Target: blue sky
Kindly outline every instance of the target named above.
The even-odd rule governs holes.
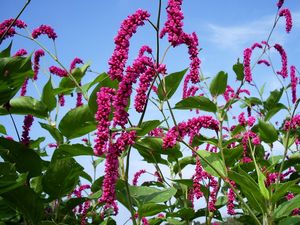
[[[58,36],[57,45],[59,59],[67,68],[74,57],[78,57],[86,61],[92,61],[92,70],[100,72],[107,71],[107,61],[111,55],[114,48],[113,39],[117,33],[121,21],[139,8],[148,10],[151,14],[151,20],[156,22],[157,8],[157,1],[149,0],[113,0],[107,1],[91,0],[87,1],[61,0],[33,0],[20,18],[26,22],[31,30],[42,24],[51,25],[55,30]],[[277,8],[275,0],[263,1],[259,0],[245,1],[238,0],[224,1],[212,1],[186,0],[182,2],[185,17],[184,24],[185,32],[190,33],[194,31],[198,34],[200,45],[203,49],[200,54],[202,70],[205,76],[212,76],[221,70],[229,71],[230,81],[234,81],[235,77],[231,69],[237,58],[242,58],[243,49],[250,46],[255,42],[265,40],[271,28]],[[289,64],[299,66],[299,58],[300,50],[299,46],[300,34],[300,6],[299,1],[286,0],[285,7],[291,8],[294,24],[291,34],[286,34],[284,26],[285,22],[281,20],[272,37],[271,43],[279,42],[283,45],[289,56]],[[139,29],[137,34],[133,37],[130,55],[131,59],[135,57],[140,46],[147,44],[155,48],[155,36],[154,31],[148,23],[146,26]],[[170,50],[166,59],[168,72],[174,72],[186,68],[189,63],[185,47]],[[26,1],[14,0],[1,2],[0,21],[16,16],[18,12]],[[275,79],[266,79],[273,75],[269,69],[259,68],[254,73],[254,78],[259,85],[269,82],[265,90],[269,91],[278,87]],[[39,48],[24,38],[16,37],[14,41],[13,52],[22,47],[31,51]],[[6,124],[10,135],[15,137],[11,122],[5,117],[0,117],[0,124]],[[44,71],[50,66],[55,64],[48,56],[40,61]],[[50,41],[45,38],[40,38],[41,42],[53,49]],[[86,77],[86,82],[91,80],[96,76],[89,73]],[[162,42],[162,52],[167,46],[166,37]],[[41,83],[46,82],[47,77],[40,73]],[[186,114],[178,114],[179,120],[186,119]],[[22,124],[23,117],[16,117],[18,124]],[[138,163],[135,171],[142,169],[143,164]],[[180,95],[178,93],[172,103],[179,101]],[[9,43],[8,39],[2,43],[1,49]],[[158,114],[150,107],[151,116]],[[65,110],[72,109],[74,105],[67,105]],[[163,24],[166,17],[163,10],[162,22]],[[274,54],[274,60],[278,62],[280,58]],[[165,8],[167,1],[163,0],[163,9]],[[84,163],[88,164],[88,159],[84,158]],[[34,132],[34,137],[39,134]],[[140,160],[137,156],[134,160]],[[29,93],[35,95],[34,91]],[[38,129],[39,125],[34,125]]]

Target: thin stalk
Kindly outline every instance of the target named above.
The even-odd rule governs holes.
[[[9,111],[8,112],[9,114],[14,126],[14,128],[16,132],[19,142],[21,142],[21,138],[20,138],[18,130],[13,117]]]
[[[32,0],[27,0],[27,1],[21,10],[10,25],[9,26],[1,37],[0,40],[0,46],[4,38],[8,32],[11,28],[21,15],[27,7],[31,1]]]
[[[133,225],[137,225],[135,218],[135,214],[134,212],[133,205],[130,193],[128,182],[129,166],[130,159],[131,145],[128,149],[127,157],[126,161],[125,176],[125,184],[127,196],[129,203],[129,207],[131,215],[131,220],[132,218]]]

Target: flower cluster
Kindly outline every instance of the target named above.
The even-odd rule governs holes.
[[[295,115],[292,119],[285,121],[284,126],[284,130],[288,131],[286,130],[290,129],[295,129],[299,127],[300,127],[300,114],[296,114],[298,115]]]
[[[115,186],[119,175],[118,169],[119,165],[118,157],[119,157],[122,151],[124,151],[126,146],[134,144],[134,140],[136,135],[134,130],[129,132],[123,132],[120,136],[116,141],[115,143],[110,143],[106,152],[105,173],[102,189],[103,193],[100,199],[100,202],[104,202],[105,204],[105,209],[113,208],[113,209],[116,215],[118,212],[118,208],[116,202]]]
[[[130,39],[137,30],[138,26],[140,26],[144,25],[144,21],[148,19],[151,15],[146,11],[138,9],[134,14],[133,14],[129,16],[123,21],[116,37],[115,38],[115,44],[116,46],[114,50],[113,54],[109,60],[109,69],[108,73],[112,79],[117,79],[120,81],[122,80],[125,67],[128,57],[129,47],[130,43],[129,41]]]
[[[25,96],[27,92],[28,78],[26,78],[23,83],[21,89],[20,97],[21,96]]]
[[[160,73],[165,75],[166,71],[165,65],[160,65],[158,69],[157,70],[153,67],[156,67],[153,65],[152,67],[148,67],[146,71],[140,76],[139,80],[139,84],[137,90],[136,88],[136,93],[134,106],[137,112],[143,112],[145,106],[147,101],[147,95],[146,93],[149,88],[151,83],[156,75]]]
[[[39,71],[40,66],[39,61],[40,61],[40,57],[45,55],[45,53],[42,49],[38,49],[40,50],[35,51],[34,56],[34,75],[33,79],[36,80],[37,80],[37,76]]]
[[[164,135],[164,130],[161,128],[154,128],[153,130],[149,132],[149,136],[158,137],[163,137]]]
[[[251,60],[252,50],[250,48],[246,48],[244,51],[244,68],[245,80],[250,83],[251,81],[252,83],[252,79],[251,64]]]
[[[275,44],[274,47],[279,53],[281,56],[282,67],[281,71],[278,71],[277,74],[282,76],[284,78],[288,77],[287,59],[287,55],[285,51],[281,45],[279,44]]]
[[[294,198],[296,196],[292,193],[288,193],[286,196],[286,200],[288,200],[288,201]],[[297,208],[292,211],[292,215],[299,215],[300,211],[300,208]]]
[[[147,69],[147,66],[151,66],[152,65],[152,61],[149,57],[143,56],[136,59],[135,59],[132,66],[128,66],[126,70],[126,74],[123,78],[119,85],[117,92],[114,98],[113,105],[115,109],[114,114],[114,126],[118,125],[122,127],[126,126],[125,125],[128,121],[128,113],[126,112],[126,108],[128,105],[128,101],[131,95],[132,91],[132,85],[136,82],[139,75],[145,73]]]
[[[23,129],[22,136],[21,140],[24,145],[28,146],[30,144],[30,140],[29,133],[31,127],[34,120],[33,116],[29,114],[24,117],[24,123],[22,127]]]
[[[19,49],[14,55],[14,57],[18,57],[23,56],[27,54],[28,54],[26,50],[24,49]]]
[[[263,64],[269,67],[271,65],[269,61],[265,60],[260,60],[256,63],[259,64]]]
[[[182,122],[178,124],[178,126],[173,127],[168,131],[163,139],[163,148],[171,148],[175,145],[178,138],[184,138],[188,134],[191,139],[197,134],[198,134],[201,128],[205,128],[217,131],[219,130],[219,122],[211,117],[212,116],[200,116],[188,120],[187,122]]]
[[[13,22],[14,20],[13,18],[3,21],[0,25],[0,37],[2,37],[5,33],[6,31],[6,34],[3,39],[3,40],[9,37],[13,37],[16,33],[15,27],[22,29],[28,26],[24,23],[24,22],[20,20],[16,20],[9,30],[7,32],[7,30]]]
[[[260,139],[258,135],[253,132],[249,130],[244,133],[243,134],[242,138],[243,152],[243,160],[241,160],[245,163],[251,162],[252,161],[251,158],[247,157],[247,146],[251,140],[251,143],[254,145],[259,145],[260,143]]]
[[[279,15],[280,17],[284,16],[286,20],[286,32],[289,33],[291,31],[292,27],[292,18],[290,10],[286,8],[287,9],[284,9],[280,10]]]
[[[163,29],[162,29],[160,34],[160,38],[163,38],[165,34],[168,34],[168,40],[173,47],[183,44],[187,45],[188,49],[188,54],[189,52],[191,62],[190,65],[190,72],[186,77],[184,81],[183,98],[189,97],[191,93],[195,94],[195,86],[192,85],[193,91],[188,91],[188,82],[190,81],[194,84],[200,82],[199,75],[199,70],[201,61],[198,56],[198,52],[199,50],[198,45],[199,45],[196,33],[188,34],[183,31],[183,21],[184,17],[181,10],[182,0],[169,0],[167,10],[167,20],[164,25]]]
[[[235,215],[236,213],[234,209],[234,205],[233,201],[234,202],[236,198],[236,195],[232,188],[229,188],[227,192],[228,203],[227,204],[227,213],[230,215]],[[229,181],[231,185],[235,188],[236,188],[236,185],[234,181],[231,180]]]
[[[65,70],[55,66],[51,66],[49,69],[50,73],[51,73],[60,77],[66,77],[68,76],[68,72]]]
[[[135,187],[136,186],[139,178],[142,174],[146,173],[146,170],[142,169],[143,170],[140,170],[134,174],[134,179],[133,177],[132,183]]]
[[[35,39],[39,37],[39,36],[43,34],[47,35],[49,39],[55,40],[57,37],[57,35],[52,27],[47,25],[41,25],[41,26],[37,28],[32,31],[32,38]]]
[[[292,101],[294,104],[297,100],[296,90],[298,82],[298,78],[296,76],[296,70],[295,66],[291,66],[290,69],[291,84],[292,94]]]
[[[70,71],[69,69],[70,73],[74,68],[75,70],[76,65],[79,64],[83,64],[83,62],[80,58],[76,57],[75,57],[71,63],[70,66]]]
[[[94,150],[94,154],[97,155],[101,155],[105,152],[107,148],[107,144],[109,137],[109,125],[110,127],[109,115],[111,111],[111,104],[113,97],[115,93],[115,89],[104,87],[100,89],[100,90],[97,94],[97,101],[98,109],[96,113],[95,117],[98,122],[96,136]]]

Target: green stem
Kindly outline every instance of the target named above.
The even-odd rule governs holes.
[[[9,111],[8,112],[9,114],[14,126],[14,128],[16,132],[19,142],[21,142],[21,138],[20,138],[18,130],[13,117]]]
[[[27,1],[21,10],[10,25],[9,26],[1,37],[0,40],[0,46],[4,38],[8,32],[11,28],[21,15],[27,7],[31,1],[32,0],[27,0]]]
[[[131,220],[132,218],[133,225],[137,225],[135,218],[135,215],[132,201],[131,197],[130,192],[128,181],[129,167],[130,157],[131,145],[128,149],[127,157],[126,161],[125,178],[125,184],[127,196],[129,203],[129,207],[131,215]]]

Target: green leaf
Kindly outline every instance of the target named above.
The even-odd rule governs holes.
[[[215,104],[210,100],[207,98],[203,96],[192,96],[194,97],[189,97],[182,100],[175,105],[175,109],[189,109],[187,110],[194,109],[198,109],[209,112],[216,112],[217,108]]]
[[[270,195],[268,190],[265,185],[266,178],[259,168],[256,168],[258,175],[258,183],[261,194],[263,195],[265,199],[269,200],[270,199]]]
[[[97,99],[97,93],[100,89],[102,87],[108,87],[116,89],[118,88],[118,81],[116,80],[111,80],[108,74],[103,74],[102,79],[99,84],[95,87],[91,94],[89,98],[88,104],[90,109],[93,114],[95,114],[97,111],[98,106],[96,101]]]
[[[18,142],[16,142],[12,140],[7,140],[6,138],[0,137],[0,154],[2,158],[6,161],[8,161],[16,164],[16,168],[18,172],[23,173],[29,172],[29,176],[31,177],[38,176],[41,174],[42,165],[42,161],[40,157],[38,156],[36,152],[31,149],[29,149],[24,145]]]
[[[159,204],[151,203],[146,203],[141,205],[138,210],[138,214],[140,217],[144,217],[153,216],[161,212],[162,212],[168,208],[169,208],[168,206]]]
[[[15,208],[24,215],[24,216],[29,222],[29,224],[38,225],[44,212],[43,211],[43,205],[41,200],[37,194],[31,189],[27,186],[24,186],[17,188],[9,192],[0,195],[6,200],[6,202],[10,205]]]
[[[49,112],[50,112],[55,108],[57,103],[56,100],[53,90],[52,82],[51,81],[51,76],[48,81],[45,85],[43,89],[43,94],[42,92],[41,100],[47,107]]]
[[[64,158],[68,158],[77,156],[81,156],[85,155],[86,156],[90,155],[94,155],[93,150],[91,147],[85,146],[81,144],[75,144],[71,145],[67,144],[62,144],[55,150],[53,156],[52,155],[52,160],[60,159]]]
[[[167,201],[173,197],[176,193],[177,191],[174,187],[163,189],[159,189],[151,187],[141,186],[130,186],[130,191],[131,197],[137,200],[140,204],[151,203],[159,203]]]
[[[177,162],[176,163],[173,168],[173,171],[176,175],[180,170],[184,169],[185,166],[190,165],[195,165],[196,163],[196,158],[192,156],[188,156],[186,157],[185,157]]]
[[[297,195],[292,199],[288,201],[284,202],[278,206],[275,210],[274,215],[275,219],[277,219],[288,216],[292,213],[293,210],[299,207],[300,203],[300,195]]]
[[[31,55],[26,58],[22,57],[14,57],[0,58],[0,106],[6,103],[15,96],[15,95],[19,90],[26,79],[27,78],[32,78],[33,74],[31,62]]]
[[[0,195],[4,193],[8,192],[17,188],[25,185],[27,178],[27,174],[22,174],[18,176],[17,177],[16,171],[4,171],[10,173],[8,176],[8,174],[1,171],[0,176],[1,174],[0,187]],[[7,165],[8,163],[1,163],[1,165],[0,169],[3,169],[3,166],[6,164]],[[9,168],[4,168],[6,170]]]
[[[2,51],[0,53],[0,58],[10,57],[11,49],[12,45],[12,41],[11,41],[7,48],[6,48]]]
[[[162,144],[163,142],[161,138],[150,137],[146,137],[142,139],[140,139],[135,143],[134,148],[138,149],[140,154],[142,154],[143,156],[143,151],[149,152],[152,157],[159,159],[161,154],[166,155],[168,155],[168,161],[172,162],[176,161],[183,156],[180,150],[180,146],[181,145],[177,144],[172,148],[168,149],[164,149],[162,148]],[[148,159],[151,160],[151,159],[152,158]]]
[[[81,80],[86,73],[87,69],[91,66],[89,65],[91,64],[87,63],[82,66],[83,67],[73,69],[71,73],[72,73],[72,75],[79,84],[81,81]],[[76,87],[76,85],[73,80],[69,77],[66,77],[62,78],[60,83],[59,86],[61,88],[72,88]]]
[[[137,130],[136,134],[138,135],[136,136],[143,136],[147,134],[155,128],[159,126],[162,123],[158,120],[149,120],[151,121],[146,121],[141,124],[140,126],[140,130]]]
[[[262,140],[267,143],[272,143],[278,140],[278,134],[276,128],[271,124],[267,122],[265,122],[259,119],[258,128],[260,135],[261,140]]]
[[[83,106],[78,107],[69,111],[61,120],[59,125],[59,129],[63,135],[67,137],[69,139],[80,137],[86,134],[95,130],[96,128],[96,122],[93,115],[90,111],[88,106],[87,105],[83,105]]]
[[[165,101],[171,98],[176,91],[179,86],[181,82],[188,69],[186,69],[179,72],[172,73],[165,77],[163,79],[158,86],[158,93],[157,93],[160,100]]]
[[[257,183],[253,180],[251,176],[241,169],[239,169],[238,172],[232,171],[228,171],[229,177],[231,179],[237,184],[241,187],[240,189],[242,192],[247,198],[251,207],[257,211],[263,213],[267,211],[264,198],[260,191],[260,190]]]
[[[271,92],[270,91],[270,95],[265,102],[265,104],[266,108],[270,110],[273,106],[279,102],[283,93],[283,88],[279,89],[281,90],[277,90],[277,89]]]
[[[271,197],[272,202],[276,202],[282,198],[284,196],[285,196],[290,189],[290,188],[296,184],[296,180],[292,180],[294,181],[290,181],[283,183],[279,183],[278,185],[278,189],[273,193],[272,198]]]
[[[39,122],[40,126],[49,132],[54,139],[55,139],[58,144],[62,144],[64,140],[63,137],[63,136],[58,129],[53,126],[51,126],[51,125]]]
[[[6,129],[1,123],[0,126],[0,133],[7,135]]]
[[[197,151],[197,153],[200,157],[200,160],[203,167],[205,171],[206,171],[210,174],[217,177],[223,176],[224,178],[226,175],[226,167],[223,162],[219,154],[206,151],[207,150],[199,150],[201,151]],[[205,162],[202,158],[205,158],[206,160]],[[207,164],[207,160],[210,164],[211,165]]]
[[[79,176],[83,169],[73,158],[65,158],[63,159],[59,159],[52,161],[51,162],[48,169],[42,179],[43,190],[53,198],[60,198],[64,196],[73,190],[79,180]]]
[[[286,218],[282,220],[279,220],[281,221],[277,224],[280,225],[299,225],[300,223],[300,216],[294,216]]]
[[[265,117],[265,121],[268,121],[269,120],[280,111],[283,109],[286,109],[287,111],[287,107],[281,103],[276,103],[278,104],[274,104],[267,112]]]
[[[28,96],[21,96],[23,97],[18,97],[11,100],[10,100],[9,104],[10,104],[9,112],[12,114],[26,115],[30,114],[34,116],[35,117],[42,118],[46,118],[48,115],[48,111],[47,107],[44,103],[33,98]],[[0,107],[0,115],[7,115],[9,114],[5,107]]]
[[[242,81],[244,78],[244,68],[243,64],[238,61],[234,66],[233,64],[233,71],[234,71],[236,75],[236,79],[240,81]]]
[[[225,92],[227,84],[228,74],[223,71],[220,71],[214,78],[211,82],[210,85],[209,90],[212,96],[217,96],[223,94]]]

